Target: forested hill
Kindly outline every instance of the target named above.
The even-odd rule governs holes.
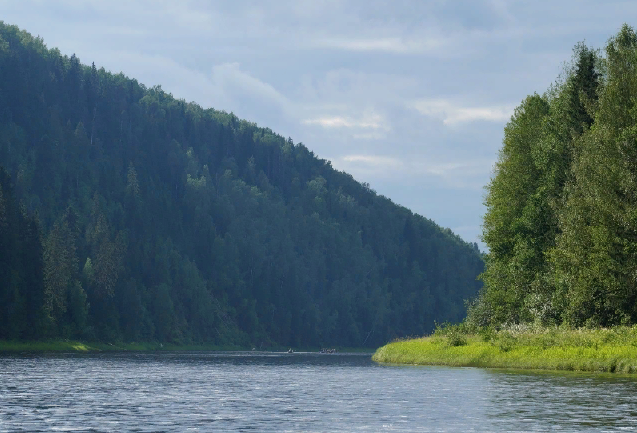
[[[26,32],[0,22],[0,164],[5,170],[0,177],[0,339],[63,338],[114,341],[159,341],[274,346],[377,346],[395,337],[424,334],[437,322],[461,320],[465,316],[464,300],[475,296],[481,284],[475,279],[484,267],[476,245],[467,244],[450,231],[395,204],[313,154],[304,145],[226,113],[176,99],[158,87],[147,88],[136,80],[84,65],[75,56],[67,57]]]

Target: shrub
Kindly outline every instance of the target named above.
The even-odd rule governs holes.
[[[498,337],[494,328],[489,326],[490,327],[486,327],[479,330],[479,334],[483,342],[489,342]]]
[[[511,350],[516,346],[517,342],[517,338],[513,336],[510,332],[503,331],[499,335],[496,341],[494,341],[495,345],[503,352],[507,352]]]

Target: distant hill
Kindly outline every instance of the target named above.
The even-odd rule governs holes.
[[[393,338],[427,333],[438,322],[461,320],[465,314],[464,300],[475,296],[482,284],[475,279],[484,267],[477,246],[398,205],[320,159],[305,146],[226,112],[203,108],[165,93],[159,86],[149,88],[121,74],[113,74],[47,48],[41,39],[0,22],[0,165],[6,170],[0,177],[0,339],[75,338],[109,341],[154,341],[272,346],[378,346]]]

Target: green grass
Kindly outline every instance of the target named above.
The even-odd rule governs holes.
[[[460,366],[466,367],[503,368],[625,373],[630,374],[637,373],[637,326],[606,329],[584,329],[572,330],[556,328],[539,328],[521,327],[496,332],[484,330],[474,333],[463,334],[458,332],[458,328],[440,332],[428,337],[393,342],[378,349],[372,359],[377,362],[401,364]]]

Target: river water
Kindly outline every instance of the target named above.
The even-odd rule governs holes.
[[[626,377],[498,371],[481,369],[376,365],[367,354],[296,354],[217,352],[213,353],[187,353],[12,356],[0,357],[0,432],[27,431],[173,432],[212,431],[376,432],[381,431],[422,432],[631,431],[637,429],[637,379]]]

